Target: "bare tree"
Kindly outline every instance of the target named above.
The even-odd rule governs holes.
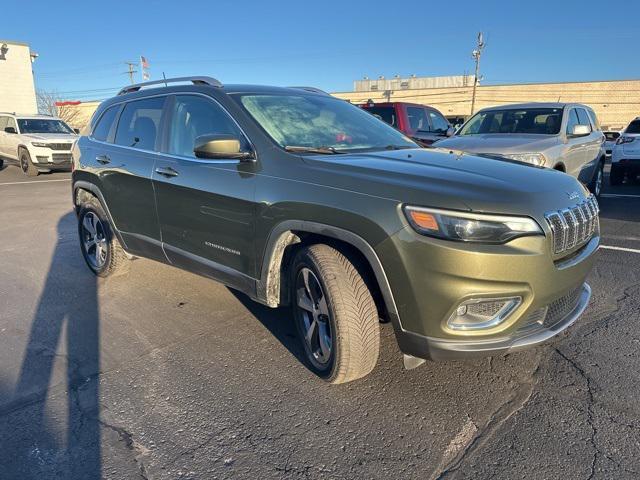
[[[68,124],[73,127],[80,128],[84,127],[80,110],[78,109],[76,105],[66,105],[61,100],[59,96],[55,91],[49,93],[40,89],[37,93],[37,104],[39,113],[58,117]]]

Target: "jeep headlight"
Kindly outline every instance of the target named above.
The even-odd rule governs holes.
[[[538,153],[522,153],[506,154],[502,153],[501,156],[518,161],[532,164],[538,166],[543,166],[546,161],[545,155]]]
[[[31,145],[35,147],[47,148],[50,146],[46,143],[38,142],[31,142]]]
[[[404,206],[404,214],[413,228],[420,234],[443,239],[458,241],[497,244],[505,243],[517,237],[533,235],[542,235],[543,232],[537,222],[531,218],[523,217],[479,214],[409,206]]]

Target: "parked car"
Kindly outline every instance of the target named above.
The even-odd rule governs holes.
[[[603,131],[606,139],[604,146],[605,154],[607,158],[611,157],[613,148],[616,142],[620,135],[620,131]]]
[[[36,176],[41,172],[49,172],[55,170],[69,170],[71,166],[71,154],[73,146],[78,137],[77,133],[62,120],[54,117],[41,115],[18,115],[11,113],[0,113],[0,156],[8,162],[18,165],[27,176]]]
[[[403,102],[393,102],[375,103],[371,100],[366,103],[358,106],[380,119],[396,128],[422,146],[428,146],[440,139],[453,135],[454,131],[452,127],[447,120],[439,111],[432,107],[423,105]]]
[[[612,152],[610,178],[611,185],[618,185],[622,183],[625,178],[634,179],[640,174],[640,117],[636,117],[627,127],[618,138]]]
[[[605,138],[600,128],[596,115],[590,107],[580,104],[550,103],[530,103],[487,108],[478,112],[463,125],[453,137],[438,142],[433,146],[482,154],[497,155],[514,160],[563,171],[581,180],[597,196],[601,193],[605,155],[603,145]]]
[[[590,300],[590,287],[585,283],[599,243],[598,202],[575,178],[550,169],[436,149],[423,149],[400,132],[357,107],[315,89],[225,85],[207,76],[130,85],[97,108],[87,132],[75,146],[72,185],[82,255],[90,269],[100,277],[126,271],[129,256],[146,257],[215,279],[270,307],[290,306],[308,367],[330,383],[346,382],[366,375],[376,366],[380,345],[379,318],[391,320],[407,368],[415,367],[428,358],[440,360],[473,357],[513,351],[546,341],[575,322]],[[247,337],[247,349],[260,356],[260,346]]]

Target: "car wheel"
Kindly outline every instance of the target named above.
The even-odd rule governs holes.
[[[618,167],[613,166],[612,164],[609,177],[610,183],[610,185],[615,186],[619,185],[622,183],[624,176],[624,171]]]
[[[337,250],[327,245],[319,244],[301,249],[294,259],[291,275],[293,314],[299,336],[303,345],[305,359],[310,369],[323,379],[333,384],[345,383],[365,376],[372,371],[377,362],[380,346],[380,338],[378,312],[373,298],[363,279],[349,259]]]
[[[589,186],[589,190],[597,197],[599,197],[602,189],[604,174],[604,163],[599,163],[593,179]]]
[[[81,250],[86,263],[96,276],[105,277],[118,273],[125,273],[128,269],[129,261],[117,238],[113,233],[106,215],[99,201],[95,198],[82,205],[78,217],[78,230]]]
[[[30,155],[28,151],[24,149],[20,150],[19,158],[20,166],[23,173],[29,177],[33,177],[38,176],[39,173],[36,167],[32,163]]]

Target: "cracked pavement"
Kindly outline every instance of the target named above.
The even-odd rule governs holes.
[[[589,280],[593,293],[591,304],[575,326],[550,344],[522,352],[468,362],[428,363],[414,370],[404,371],[390,325],[382,325],[382,351],[377,369],[367,378],[342,386],[328,386],[309,373],[299,360],[300,353],[287,311],[264,308],[212,281],[146,260],[134,260],[128,276],[96,280],[84,265],[77,244],[75,218],[70,212],[69,183],[47,181],[68,178],[68,174],[40,175],[34,184],[0,186],[0,456],[0,479],[294,479],[298,478],[499,479],[631,479],[640,478],[640,301],[640,253],[602,250]],[[640,249],[640,198],[609,197],[601,199],[603,244]],[[0,170],[0,184],[24,180],[15,167]],[[640,185],[617,186],[615,193],[640,194]]]

